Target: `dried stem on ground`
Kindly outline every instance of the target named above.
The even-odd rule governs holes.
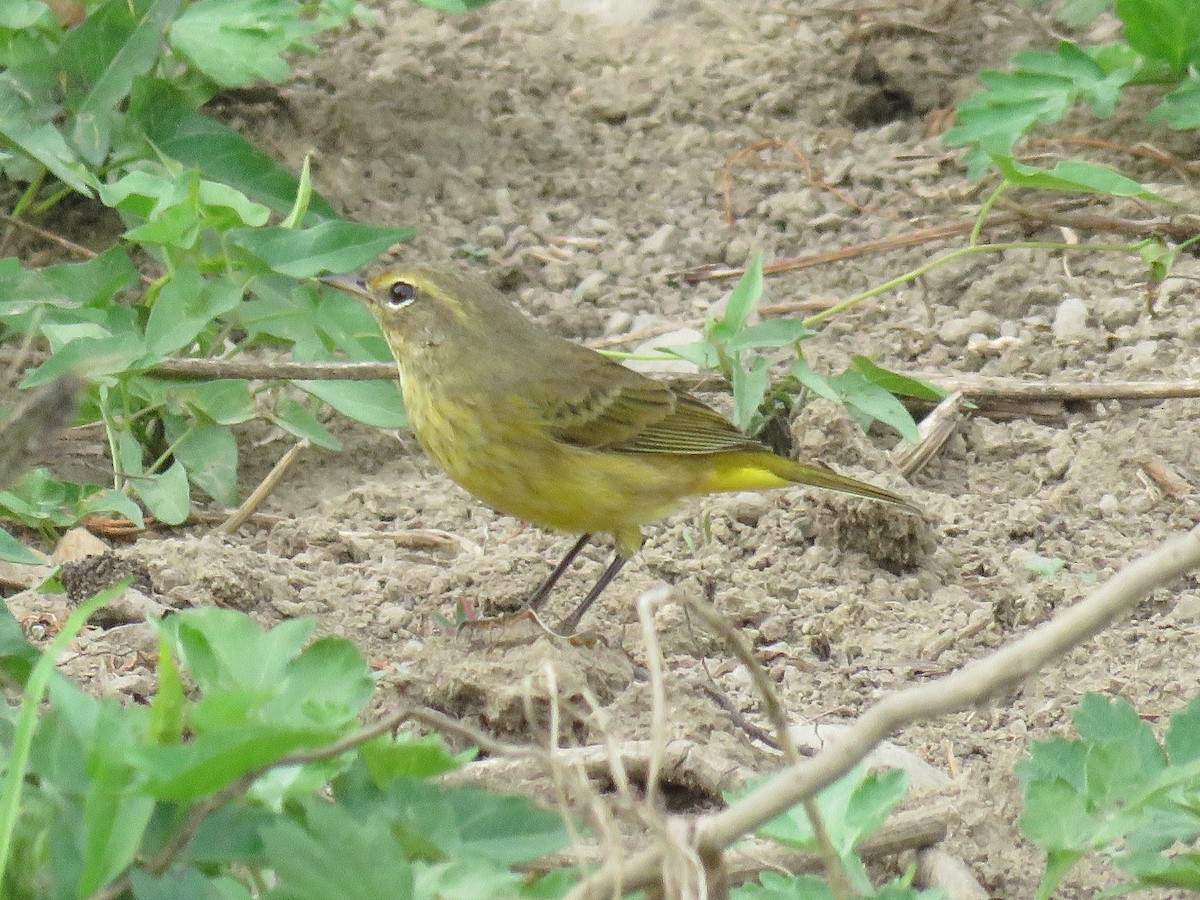
[[[1195,237],[1200,231],[1200,225],[1193,221],[1177,221],[1163,218],[1143,219],[1125,219],[1096,213],[1046,208],[1021,207],[1002,203],[1006,211],[991,216],[984,224],[984,231],[1024,223],[1065,227],[1101,233],[1120,234],[1139,239],[1154,236],[1164,237],[1182,241]],[[764,275],[779,274],[939,241],[971,234],[977,226],[977,219],[973,218],[915,229],[892,237],[859,243],[846,247],[779,260],[763,266]],[[690,284],[711,280],[739,278],[745,273],[745,268],[720,264],[707,264],[666,273],[668,278],[678,279]]]
[[[215,534],[234,534],[258,509],[274,489],[299,455],[309,447],[310,443],[306,438],[291,447],[238,508],[238,509],[214,529]]]
[[[725,810],[696,819],[691,833],[700,857],[717,856],[736,841],[846,774],[886,737],[908,725],[964,710],[1011,690],[1036,671],[1081,644],[1124,615],[1151,592],[1200,566],[1200,526],[1187,533],[1171,538],[1153,552],[1125,567],[1082,601],[1012,643],[940,679],[898,691],[872,706],[837,740],[811,759],[789,767]],[[662,850],[653,847],[630,859],[611,860],[567,895],[570,900],[612,897],[616,891],[631,892],[661,883]]]
[[[915,444],[899,443],[892,452],[892,460],[899,472],[907,478],[911,478],[933,459],[957,429],[965,417],[962,391],[955,391],[938,404],[929,415],[925,416],[918,425],[919,442]]]

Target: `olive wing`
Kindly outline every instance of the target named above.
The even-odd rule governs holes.
[[[555,439],[577,446],[633,452],[699,454],[736,450],[763,449],[762,445],[745,435],[719,413],[689,395],[625,367],[593,351],[580,347],[587,355],[572,361],[571,372],[554,373],[538,380],[538,388],[527,397],[544,427]]]

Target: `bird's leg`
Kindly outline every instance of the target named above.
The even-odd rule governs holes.
[[[626,556],[618,551],[612,561],[586,596],[572,614],[562,621],[556,629],[557,633],[564,635],[573,635],[580,622],[587,611],[621,569],[627,560]]]
[[[544,601],[552,589],[590,539],[591,533],[584,533],[580,537],[539,587],[532,593],[525,606],[525,610],[536,611]]]

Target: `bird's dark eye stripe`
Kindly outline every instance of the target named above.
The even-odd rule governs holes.
[[[401,281],[397,281],[392,284],[389,289],[389,299],[391,303],[398,305],[406,304],[415,299],[416,293],[415,287],[411,284]]]

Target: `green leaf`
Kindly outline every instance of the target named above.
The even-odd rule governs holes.
[[[410,239],[415,232],[409,228],[376,227],[334,218],[308,228],[271,227],[252,229],[234,229],[225,234],[229,244],[242,250],[274,272],[298,278],[311,277],[326,271],[350,271],[360,267],[395,244]]]
[[[21,388],[30,388],[49,383],[68,373],[94,380],[125,371],[145,356],[145,348],[140,336],[119,334],[101,338],[86,338],[72,341],[40,365],[29,372],[21,384]]]
[[[719,365],[719,356],[714,345],[708,341],[699,341],[690,343],[669,346],[655,347],[656,351],[690,362],[704,370],[716,369]]]
[[[186,265],[176,269],[172,276],[163,286],[152,306],[146,327],[145,340],[151,353],[164,357],[191,344],[204,329],[220,316],[236,308],[241,299],[242,289],[238,284],[225,280],[206,280],[195,265]]]
[[[817,797],[817,804],[834,847],[843,858],[849,858],[858,842],[879,828],[902,798],[907,786],[907,776],[899,769],[867,774],[864,767],[859,766],[823,790]],[[792,847],[810,848],[815,846],[815,839],[807,813],[802,806],[797,806],[759,828],[758,834]],[[733,796],[742,796],[753,788],[753,784],[749,789]]]
[[[461,786],[445,792],[458,824],[461,845],[455,848],[456,854],[466,857],[478,856],[501,865],[520,865],[561,849],[570,844],[570,837],[558,815],[538,808],[524,798],[503,796],[472,786]]]
[[[40,651],[27,642],[21,627],[6,604],[0,604],[0,675],[12,684],[23,685],[41,655]]]
[[[764,357],[755,357],[749,370],[740,365],[735,366],[733,370],[732,387],[734,398],[734,422],[741,430],[747,430],[755,414],[762,404],[769,385],[769,363]]]
[[[183,683],[170,645],[161,632],[158,636],[158,687],[151,701],[147,737],[152,744],[177,744],[184,733],[184,714],[185,700]]]
[[[89,765],[90,786],[84,804],[84,859],[79,884],[80,896],[89,896],[114,879],[133,862],[154,806],[154,800],[149,797],[133,795],[131,783],[135,774],[126,760],[114,761],[101,755]]]
[[[314,444],[335,451],[341,450],[341,444],[317,419],[307,406],[291,398],[284,397],[277,401],[274,412],[274,421],[291,434],[310,441]]]
[[[416,0],[426,7],[445,12],[463,14],[490,4],[493,0]]]
[[[1165,742],[1166,748],[1173,764],[1182,764],[1200,759],[1200,697],[1196,697],[1188,706],[1172,715]]]
[[[92,166],[99,165],[107,156],[114,128],[119,122],[116,110],[129,94],[134,78],[148,72],[158,59],[164,30],[178,13],[182,0],[140,0],[134,3],[109,3],[101,5],[78,26],[68,31],[59,49],[58,58],[62,61],[66,92],[66,106],[75,113],[71,134],[73,144]]]
[[[912,416],[896,397],[883,388],[871,382],[865,375],[853,368],[829,380],[847,407],[860,412],[871,420],[877,420],[893,428],[904,438],[912,443],[919,442],[919,434]]]
[[[157,622],[156,626],[172,643],[176,656],[206,696],[212,692],[249,688],[266,692],[265,696],[272,697],[285,676],[288,664],[298,655],[314,629],[316,623],[310,619],[290,619],[265,632],[245,614],[236,611],[209,607],[190,610]]]
[[[195,111],[184,94],[165,81],[147,78],[138,80],[132,95],[129,114],[160,151],[186,166],[193,166],[212,181],[226,184],[265,204],[280,215],[287,215],[299,190],[299,181],[269,156],[251,145],[236,131]],[[327,200],[314,193],[310,205],[310,218],[336,218],[336,213]]]
[[[781,318],[758,323],[742,328],[729,339],[725,346],[726,351],[733,354],[750,349],[760,349],[792,346],[797,342],[813,336],[818,333],[805,325],[802,320]]]
[[[1200,62],[1200,6],[1188,0],[1116,0],[1117,15],[1124,21],[1127,41],[1133,48],[1147,57],[1165,61],[1177,76],[1181,76],[1192,66]]]
[[[178,525],[186,520],[190,511],[190,494],[187,472],[182,463],[176,460],[163,473],[152,475],[143,475],[133,480],[135,491],[151,514],[157,519],[167,525]]]
[[[715,341],[721,343],[729,340],[744,327],[746,320],[760,300],[763,290],[763,258],[761,252],[754,256],[747,266],[745,272],[728,296],[723,316],[718,320],[710,321],[706,327],[706,336]]]
[[[177,866],[160,876],[152,875],[142,868],[134,868],[130,873],[134,900],[251,900],[251,893],[233,878],[226,876],[210,878],[194,868]]]
[[[198,69],[222,87],[239,87],[261,79],[273,82],[281,81],[289,75],[289,65],[280,55],[292,51],[314,49],[305,39],[318,32],[317,26],[301,18],[301,7],[272,0],[206,0],[190,5],[171,27],[169,35],[171,44]]]
[[[415,896],[412,866],[400,851],[385,820],[353,818],[344,809],[316,800],[305,803],[304,825],[283,820],[263,832],[266,857],[278,880],[277,884],[266,896],[267,900],[340,900],[409,900]]]
[[[1026,570],[1042,577],[1051,577],[1064,569],[1067,564],[1065,560],[1055,557],[1048,557],[1034,553],[1025,558],[1022,563],[1022,567]]]
[[[447,750],[439,736],[416,737],[384,735],[360,747],[359,752],[373,781],[379,788],[386,788],[391,781],[399,777],[418,778],[430,778],[458,768],[460,764]]]
[[[1063,850],[1054,850],[1047,853],[1046,869],[1039,883],[1036,896],[1037,900],[1049,900],[1062,880],[1083,854],[1079,851]]]
[[[49,304],[65,308],[76,309],[82,307],[111,305],[117,294],[137,281],[138,273],[124,250],[115,246],[99,256],[84,262],[59,264],[39,270],[22,270],[17,260],[3,260],[15,264],[12,272],[0,272],[0,315],[16,315],[42,304]]]
[[[88,496],[85,485],[85,495],[76,510],[77,515],[76,522],[93,513],[115,513],[126,518],[139,528],[144,527],[142,511],[132,499],[124,492],[113,489],[98,489]]]
[[[1200,854],[1193,852],[1183,852],[1176,855],[1168,856],[1152,853],[1124,854],[1116,859],[1119,866],[1134,875],[1146,886],[1155,886],[1179,888],[1192,892],[1200,892]]]
[[[276,685],[276,695],[261,707],[258,714],[263,720],[277,723],[321,725],[335,727],[352,726],[373,692],[375,683],[366,660],[353,643],[343,638],[325,637],[313,642],[302,650],[287,666],[284,679]]]
[[[221,379],[207,382],[181,383],[174,381],[157,381],[156,387],[165,388],[165,401],[173,407],[181,406],[219,425],[235,425],[255,418],[256,412],[249,388],[249,381],[242,379]],[[140,383],[155,382],[155,379],[135,379]]]
[[[38,163],[65,184],[84,196],[92,197],[96,182],[95,178],[83,163],[75,150],[71,148],[61,133],[50,123],[27,122],[7,117],[0,117],[0,149],[15,149]]]
[[[1137,198],[1152,201],[1165,202],[1163,198],[1147,189],[1139,183],[1106,167],[1072,160],[1059,161],[1050,171],[1023,164],[1009,158],[997,155],[992,157],[993,161],[1007,180],[1019,186],[1049,190],[1059,190]]]
[[[1102,14],[1111,10],[1114,5],[1114,0],[1066,0],[1054,10],[1054,17],[1066,25],[1074,28],[1078,28],[1091,23]]]
[[[1121,796],[1126,796],[1135,789],[1135,784],[1164,769],[1168,761],[1148,724],[1139,717],[1133,706],[1123,699],[1109,700],[1097,694],[1086,694],[1072,716],[1082,738],[1094,746],[1110,746],[1116,748],[1123,759],[1107,777],[1120,788]]]
[[[375,427],[392,429],[405,427],[408,421],[397,383],[389,381],[360,382],[334,380],[330,381],[295,381],[296,386],[327,403],[339,412],[349,417]]]
[[[861,373],[870,381],[894,395],[907,396],[935,403],[939,402],[949,396],[949,392],[926,381],[902,375],[879,366],[866,357],[857,355],[852,358],[853,368]]]
[[[1188,77],[1172,91],[1166,95],[1158,105],[1147,114],[1146,121],[1150,123],[1163,123],[1176,130],[1188,130],[1200,128],[1200,76],[1190,72]]]
[[[206,732],[195,736],[187,744],[161,745],[142,748],[133,754],[144,781],[143,791],[156,799],[184,803],[214,793],[245,775],[267,766],[294,751],[325,745],[342,736],[339,730],[318,727],[290,728],[273,723],[265,725],[246,723],[238,727]]]
[[[216,501],[228,507],[236,506],[239,500],[237,480],[238,450],[236,439],[228,427],[221,425],[188,426],[183,422],[177,427],[182,434],[183,428],[187,428],[186,436],[174,444],[180,435],[173,433],[176,428],[168,428],[168,438],[174,445],[174,456],[183,464],[191,481]]]
[[[33,552],[25,545],[10,534],[7,530],[0,528],[0,560],[25,565],[45,565],[45,560]]]
[[[1029,51],[1016,54],[1011,61],[1014,72],[985,71],[979,75],[985,89],[963,101],[958,105],[956,125],[947,131],[943,140],[949,146],[978,147],[971,164],[971,177],[978,177],[989,158],[1011,158],[1015,143],[1036,125],[1057,122],[1080,101],[1087,102],[1095,115],[1106,118],[1112,115],[1121,90],[1134,74],[1133,65],[1109,71],[1076,46],[1063,42],[1055,52]]]
[[[811,369],[805,358],[801,355],[793,364],[789,372],[803,386],[819,397],[832,401],[841,405],[842,397],[829,381],[823,376]]]
[[[1019,823],[1022,834],[1045,851],[1068,851],[1080,853],[1091,848],[1093,836],[1098,824],[1084,798],[1072,785],[1060,779],[1032,782],[1026,789],[1024,807]]]

